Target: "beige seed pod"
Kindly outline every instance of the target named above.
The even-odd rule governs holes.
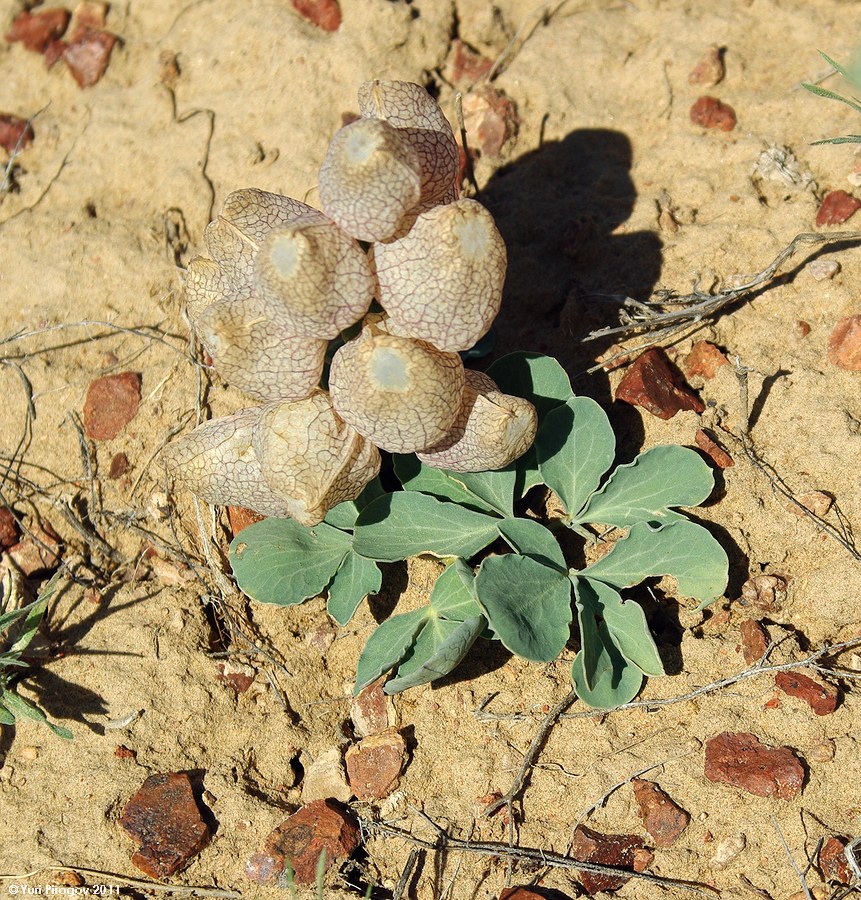
[[[258,248],[270,231],[293,224],[299,220],[322,223],[327,221],[323,214],[304,203],[285,196],[256,189],[243,189],[231,193],[225,200],[218,216],[206,227],[204,237],[210,256],[219,264],[224,275],[233,290],[247,289],[252,280],[254,257]]]
[[[286,498],[286,508],[290,516],[304,525],[314,525],[322,521],[329,509],[339,503],[356,498],[380,470],[380,455],[376,447],[338,417],[334,410],[328,392],[318,390],[304,400],[270,404],[264,408],[254,433],[254,449],[266,482],[275,493]]]
[[[367,255],[358,244],[333,222],[316,214],[270,231],[263,239],[254,259],[254,283],[265,312],[275,322],[296,335],[331,339],[364,316],[373,300],[375,284]]]
[[[365,241],[385,240],[404,227],[407,215],[420,202],[422,181],[421,166],[418,155],[406,136],[385,121],[373,119],[360,119],[341,128],[332,139],[320,171],[319,189],[322,210],[352,237]]]
[[[444,440],[434,448],[417,454],[418,458],[427,465],[456,472],[475,472],[502,469],[524,454],[533,443],[537,429],[537,414],[534,406],[526,399],[502,393],[490,376],[467,369],[463,404],[453,427]]]
[[[257,302],[252,298],[248,300],[223,300],[212,304],[199,315],[194,327],[202,343],[212,357],[215,368],[226,381],[250,396],[265,401],[283,399],[298,400],[309,396],[320,383],[328,344],[326,340],[294,336],[262,313]]]
[[[475,200],[463,199],[447,205],[435,207],[419,215],[408,233],[395,241],[374,244],[371,251],[379,286],[378,299],[389,315],[391,331],[425,340],[446,351],[468,350],[486,333],[499,311],[507,261],[505,245],[489,212]]]
[[[187,312],[191,322],[195,323],[203,312],[214,303],[224,300],[232,291],[227,279],[222,272],[217,262],[207,257],[199,256],[189,262],[184,278],[184,290]]]
[[[333,405],[340,416],[376,445],[391,452],[408,453],[438,444],[450,429],[460,408],[464,386],[464,369],[458,354],[442,352],[428,343],[385,333],[372,325],[366,325],[360,335],[339,349],[332,360],[329,382]]]
[[[210,420],[170,444],[161,452],[161,460],[171,475],[204,501],[218,505],[237,505],[249,508],[263,515],[282,517],[288,516],[287,502],[270,488],[264,479],[252,445],[254,427],[260,418],[261,408],[247,408],[229,416]]]
[[[373,80],[361,85],[358,92],[359,109],[364,118],[384,120],[404,133],[418,154],[422,174],[421,205],[426,208],[439,203],[450,203],[458,197],[456,181],[459,166],[457,146],[451,126],[437,103],[422,86],[410,82]]]

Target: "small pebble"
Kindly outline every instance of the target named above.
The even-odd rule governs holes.
[[[514,103],[501,92],[486,84],[478,87],[463,97],[462,106],[465,127],[469,146],[478,151],[483,156],[498,156],[506,142],[516,135],[519,125],[519,119]]]
[[[852,875],[845,856],[846,840],[837,836],[830,836],[825,840],[820,849],[818,856],[819,867],[824,878],[829,881],[833,881],[847,886],[851,881]]]
[[[580,861],[634,870],[635,850],[645,850],[645,844],[639,836],[631,834],[603,834],[581,824],[575,830],[569,854]],[[625,877],[600,874],[578,870],[578,876],[585,891],[590,895],[603,891],[615,891],[622,887],[629,879]]]
[[[810,334],[811,328],[810,324],[803,320],[797,320],[795,324],[795,331],[798,336],[802,338],[806,337]]]
[[[18,542],[20,533],[16,519],[11,510],[7,507],[0,507],[0,551],[4,551]]]
[[[695,434],[695,442],[700,449],[721,469],[726,469],[734,466],[734,460],[726,450],[720,446],[708,432],[701,428],[698,428]]]
[[[10,30],[5,36],[5,40],[10,43],[21,42],[25,48],[31,51],[41,53],[49,46],[51,42],[62,37],[68,26],[70,18],[68,10],[61,8],[50,8],[33,12],[23,11],[13,20]]]
[[[816,217],[815,224],[819,227],[827,225],[837,225],[846,222],[861,206],[861,201],[844,190],[834,190],[825,195]]]
[[[340,26],[342,18],[338,0],[291,0],[291,4],[295,11],[308,21],[325,31],[332,32],[337,31]]]
[[[318,800],[330,798],[346,803],[352,796],[353,792],[345,777],[340,748],[336,747],[331,747],[319,753],[311,764],[306,768],[302,785],[301,798],[303,803],[309,803]]]
[[[771,797],[788,800],[800,794],[804,781],[804,769],[793,751],[786,746],[772,747],[762,743],[752,734],[724,732],[706,742],[704,774],[710,781],[724,783],[756,796]]]
[[[245,528],[257,522],[262,521],[264,517],[252,510],[243,507],[235,506],[227,506],[227,513],[231,532],[234,537]]]
[[[833,503],[833,497],[825,492],[819,491],[807,491],[796,496],[795,499],[805,509],[819,517],[825,516],[829,511]],[[802,517],[805,513],[794,504],[790,504],[789,508],[797,515]]]
[[[748,618],[740,624],[743,657],[748,665],[752,665],[761,659],[769,645],[770,639],[765,627],[759,622]]]
[[[831,739],[823,739],[812,746],[806,754],[808,761],[814,763],[822,763],[831,761],[835,757],[836,747],[835,742]]]
[[[117,745],[114,751],[114,756],[120,759],[130,759],[135,760],[137,755],[136,751],[124,745]]]
[[[725,67],[722,50],[716,45],[711,45],[707,49],[698,63],[688,76],[689,84],[711,87],[722,81],[725,76]]]
[[[31,144],[35,136],[32,126],[26,120],[11,114],[0,114],[0,144],[10,155],[17,150],[19,151]]]
[[[356,733],[362,737],[380,732],[397,725],[397,719],[392,698],[384,693],[383,688],[386,677],[382,677],[366,687],[352,700],[350,714]]]
[[[724,868],[744,851],[746,847],[746,838],[744,834],[726,838],[719,842],[716,848],[715,852],[710,861],[713,868],[720,869]]]
[[[39,752],[38,748],[34,746],[24,746],[19,752],[19,758],[26,761],[30,762],[34,761],[38,758]]]
[[[44,522],[41,526],[37,523],[30,524],[29,533],[24,535],[20,541],[8,549],[9,556],[25,576],[29,577],[39,572],[54,569],[59,563],[62,550],[62,540],[48,523]]]
[[[493,62],[468,46],[456,37],[452,42],[448,57],[445,64],[444,75],[449,82],[457,87],[468,87],[480,80],[492,68]]]
[[[808,704],[816,715],[821,716],[833,713],[837,706],[839,699],[839,692],[834,685],[813,678],[801,672],[785,671],[775,674],[775,683],[782,691],[790,696],[801,699]]]
[[[123,452],[119,452],[112,457],[108,474],[110,479],[115,480],[119,478],[128,471],[130,464],[127,455]]]
[[[690,377],[699,375],[707,379],[713,378],[721,366],[729,364],[725,354],[714,344],[705,340],[699,340],[694,343],[689,353],[684,359],[683,365],[686,373]]]
[[[625,373],[615,392],[615,399],[639,406],[658,418],[669,419],[682,410],[692,410],[698,414],[706,408],[697,395],[684,382],[680,374],[670,362],[665,352],[660,348],[655,347],[647,350],[639,356]]]
[[[778,611],[787,598],[787,583],[784,578],[774,575],[758,575],[749,579],[742,585],[741,598],[745,603],[749,603],[766,612]]]
[[[689,823],[690,815],[675,803],[664,790],[657,785],[639,778],[632,781],[633,791],[646,832],[651,836],[657,848],[668,848],[674,845]]]
[[[126,372],[117,374],[103,376],[94,380],[89,386],[84,405],[84,425],[87,436],[94,440],[108,440],[116,437],[122,430],[137,414],[141,397],[141,377],[139,373]]]
[[[732,107],[713,97],[705,96],[699,98],[690,109],[690,118],[693,124],[709,129],[717,129],[728,132],[735,128],[737,121],[736,114]]]
[[[216,679],[228,685],[237,695],[245,693],[253,684],[257,671],[249,665],[234,661],[228,660],[222,662],[218,662],[216,666],[217,672]]]
[[[835,260],[829,259],[814,259],[808,266],[810,273],[814,280],[818,281],[831,280],[840,272],[841,268],[840,263]]]
[[[380,799],[392,793],[397,787],[401,773],[406,763],[406,744],[401,734],[395,729],[389,729],[369,736],[348,748],[345,757],[348,779],[353,792],[359,800]]]
[[[861,371],[861,315],[855,315],[846,317],[838,321],[829,337],[828,350],[828,358],[834,365],[849,371]]]
[[[503,889],[499,895],[499,900],[544,900],[547,895],[543,893],[539,894],[527,886],[515,886]]]

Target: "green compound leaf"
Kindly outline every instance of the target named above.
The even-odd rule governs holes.
[[[695,523],[682,519],[656,528],[644,522],[633,525],[627,536],[617,541],[608,554],[577,574],[621,588],[632,586],[652,576],[669,575],[675,577],[680,595],[700,599],[704,605],[724,592],[728,577],[728,558],[722,547],[706,529]]]
[[[409,688],[424,684],[449,674],[464,658],[487,625],[484,615],[477,615],[460,622],[450,621],[434,617],[424,625],[407,657],[398,667],[397,676],[386,684],[384,690],[385,694],[394,694]]]
[[[472,569],[461,559],[455,559],[436,580],[430,598],[430,605],[436,615],[444,619],[460,622],[483,614],[474,596],[474,575]]]
[[[385,493],[378,477],[372,480],[364,489],[357,499],[341,503],[330,509],[323,521],[341,530],[349,530],[353,528],[360,511],[371,502]]]
[[[664,445],[655,447],[642,453],[630,463],[617,467],[603,487],[590,498],[585,508],[576,515],[575,522],[590,522],[626,527],[637,522],[660,523],[679,520],[680,515],[668,508],[678,506],[691,507],[701,504],[711,493],[714,483],[712,471],[700,456],[691,449],[675,445]]]
[[[550,567],[566,572],[566,561],[557,540],[551,531],[539,522],[524,518],[505,518],[497,523],[500,534],[513,550],[522,555],[529,556]]]
[[[376,562],[361,556],[350,549],[328,587],[327,611],[342,627],[349,622],[358,606],[367,596],[378,593],[382,583],[382,573]]]
[[[500,358],[487,368],[487,375],[492,378],[503,392],[525,398],[535,405],[540,420],[552,409],[568,400],[573,394],[568,375],[556,359],[541,354],[525,352],[515,352]]]
[[[396,666],[402,661],[413,644],[419,631],[431,614],[430,606],[425,607],[405,613],[392,616],[379,625],[367,641],[358,661],[354,695],[376,680],[380,675]]]
[[[571,577],[574,587],[582,638],[583,670],[588,687],[594,686],[601,644],[598,627],[602,621],[606,627],[606,632],[623,657],[647,675],[665,675],[663,664],[651,634],[642,608],[632,600],[625,601],[615,589],[606,584],[584,578]]]
[[[251,598],[257,601],[282,605],[292,605],[321,594],[330,582],[350,550],[352,536],[325,523],[309,528],[291,519],[267,518],[248,527],[235,537],[230,546],[230,563],[240,588]]]
[[[578,653],[572,665],[572,680],[579,698],[592,708],[609,710],[629,702],[634,698],[642,686],[643,676],[638,668],[628,663],[621,655],[607,632],[606,626],[602,623],[598,628],[599,653],[592,686],[587,683],[583,668],[583,652]]]
[[[415,455],[393,455],[395,473],[405,490],[427,494],[465,506],[472,509],[497,515],[507,514],[498,510],[492,501],[485,499],[482,493],[471,489],[465,481],[467,476],[424,465]],[[514,475],[512,473],[512,496]],[[480,473],[489,475],[497,473]]]
[[[432,496],[412,491],[404,491],[386,495],[373,502],[360,513],[354,533],[354,549],[361,555],[371,559],[390,562],[400,560],[423,553],[429,553],[441,557],[458,557],[469,558],[493,541],[498,536],[497,519],[464,508],[454,503],[444,502]]]
[[[615,452],[615,437],[606,414],[594,400],[584,397],[573,397],[548,413],[542,424],[536,439],[536,452],[542,481],[557,494],[571,517],[577,514],[600,484],[600,479],[613,463]]]
[[[505,646],[514,653],[531,661],[546,662],[553,660],[562,650],[568,640],[572,615],[570,581],[566,575],[527,556],[509,554],[504,556],[490,557],[482,562],[476,577],[476,596],[491,626]]]

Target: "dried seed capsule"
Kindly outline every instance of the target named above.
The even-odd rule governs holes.
[[[384,120],[404,133],[418,155],[422,174],[421,205],[426,208],[439,203],[449,203],[457,198],[458,151],[451,126],[437,103],[422,86],[410,82],[373,80],[361,85],[358,92],[359,108],[363,118]]]
[[[320,171],[320,197],[322,210],[352,237],[366,241],[382,240],[390,237],[403,227],[405,217],[420,201],[422,178],[419,157],[406,136],[386,122],[374,119],[360,119],[341,128],[332,139]]]
[[[283,517],[287,515],[287,502],[273,491],[264,480],[252,444],[254,427],[260,418],[261,408],[247,408],[229,416],[211,420],[171,443],[162,451],[161,458],[168,471],[189,490],[205,501],[213,504],[243,506],[264,515]]]
[[[272,230],[264,238],[254,259],[254,281],[264,312],[275,322],[296,335],[331,339],[360,319],[367,311],[373,298],[375,285],[368,258],[357,242],[332,222],[316,215],[302,218],[293,224]]]
[[[231,294],[231,289],[227,279],[222,272],[217,262],[207,257],[199,256],[189,262],[184,279],[184,291],[187,313],[193,324],[205,310],[214,303],[221,301]]]
[[[376,447],[338,417],[334,410],[328,393],[319,389],[302,401],[273,403],[265,407],[254,432],[254,449],[266,482],[278,495],[286,498],[286,508],[290,516],[305,525],[314,525],[322,521],[329,509],[341,502],[356,498],[364,488],[379,472],[380,456]]]
[[[499,310],[506,267],[505,245],[489,212],[476,201],[465,199],[443,206],[437,206],[418,216],[410,231],[404,236],[391,242],[374,244],[371,257],[379,285],[378,299],[389,315],[390,331],[428,341],[444,351],[468,350],[486,333]]]
[[[417,454],[420,460],[427,465],[457,472],[474,472],[502,469],[524,454],[533,443],[537,428],[537,414],[533,405],[525,399],[502,393],[489,376],[467,369],[463,404],[453,427],[444,440],[437,446]]]
[[[385,333],[373,325],[367,325],[359,336],[339,349],[332,360],[329,383],[333,404],[339,415],[359,432],[381,448],[393,452],[410,453],[439,443],[451,427],[460,408],[464,386],[464,369],[458,354],[442,352],[428,343]]]
[[[206,227],[204,238],[211,257],[218,263],[231,288],[235,290],[245,290],[252,281],[254,255],[268,233],[274,229],[288,226],[298,221],[325,223],[327,219],[322,213],[303,203],[281,195],[256,189],[243,189],[231,193],[225,200],[218,216]]]
[[[268,318],[253,299],[246,300],[223,300],[212,304],[198,316],[194,326],[204,346],[212,357],[215,368],[224,379],[248,395],[264,401],[283,399],[297,400],[309,396],[320,383],[328,344],[326,340],[295,336]]]

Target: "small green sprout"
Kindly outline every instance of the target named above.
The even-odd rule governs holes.
[[[594,708],[609,709],[629,701],[639,692],[644,676],[665,674],[642,607],[621,592],[653,577],[674,576],[679,594],[707,605],[725,590],[728,572],[727,554],[708,531],[676,510],[701,504],[713,490],[713,473],[694,450],[678,446],[658,446],[615,468],[615,436],[605,413],[593,399],[574,396],[566,373],[552,357],[517,352],[498,361],[487,370],[502,391],[526,398],[536,407],[540,423],[534,446],[514,463],[497,471],[465,473],[429,467],[413,456],[394,455],[394,471],[404,489],[386,494],[375,479],[357,500],[335,506],[319,526],[305,527],[292,520],[268,519],[244,529],[231,544],[231,565],[241,589],[254,600],[290,606],[327,591],[329,613],[344,626],[362,600],[380,589],[382,577],[378,564],[427,553],[447,561],[426,606],[390,617],[371,634],[357,664],[356,692],[387,672],[395,673],[384,689],[392,694],[448,675],[481,639],[498,640],[515,655],[537,662],[552,662],[567,646],[576,609],[581,647],[572,665],[572,679],[580,699]],[[560,520],[541,521],[518,514],[528,491],[543,484],[557,495],[566,511]],[[604,544],[606,551],[583,569],[570,568],[556,535],[565,527],[592,543]],[[492,543],[497,554],[484,553]]]
[[[834,70],[839,73],[852,85],[861,88],[861,59],[855,61],[852,71],[841,65],[821,51],[818,52]],[[861,102],[856,98],[848,98],[828,89],[812,84],[806,84],[801,85],[810,92],[822,97],[839,101],[849,106],[861,115]],[[861,143],[861,135],[853,134],[844,136],[829,138],[813,142],[814,145],[830,143],[836,144],[847,143]]]
[[[72,732],[68,729],[49,722],[44,712],[33,703],[18,694],[15,687],[29,664],[22,658],[37,632],[51,598],[56,590],[61,574],[56,573],[43,588],[36,600],[19,608],[15,602],[18,595],[15,577],[12,572],[7,570],[2,579],[0,599],[0,725],[14,726],[19,719],[30,719],[44,723],[58,736],[68,739],[72,739]]]

